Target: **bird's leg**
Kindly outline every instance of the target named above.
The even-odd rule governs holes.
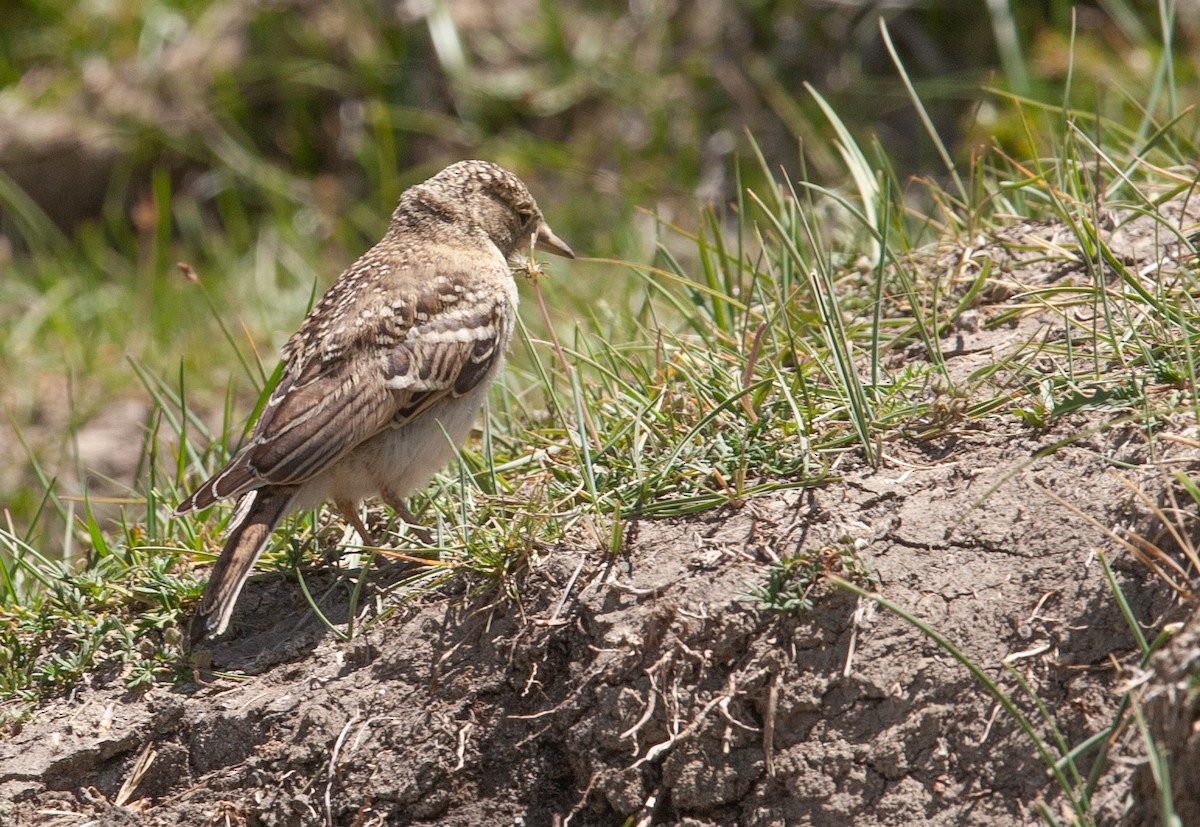
[[[356,508],[353,503],[342,501],[334,501],[335,509],[355,528],[365,546],[377,546],[378,544],[372,532],[369,531],[359,516]]]
[[[389,491],[383,491],[380,498],[392,508],[398,517],[407,524],[411,532],[426,545],[433,545],[433,538],[429,530],[420,524],[408,508],[404,499]]]

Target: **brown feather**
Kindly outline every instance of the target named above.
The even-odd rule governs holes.
[[[194,643],[205,637],[221,634],[225,629],[241,590],[254,564],[260,556],[271,533],[287,509],[295,489],[283,487],[268,487],[245,494],[238,506],[239,514],[235,515],[235,524],[212,571],[189,631],[189,638]]]

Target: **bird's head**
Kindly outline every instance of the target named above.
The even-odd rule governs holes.
[[[534,247],[545,252],[570,258],[576,257],[570,247],[553,233],[525,184],[512,173],[493,163],[476,160],[467,160],[452,164],[428,180],[411,188],[403,196],[397,214],[404,208],[405,199],[419,200],[427,210],[432,209],[452,223],[466,222],[471,229],[487,236],[508,260]]]

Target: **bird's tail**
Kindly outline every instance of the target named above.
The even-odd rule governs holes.
[[[287,486],[268,486],[246,492],[237,503],[230,533],[213,569],[190,628],[190,640],[194,644],[209,636],[217,636],[225,631],[243,586],[272,532],[286,512],[295,495],[296,488]]]

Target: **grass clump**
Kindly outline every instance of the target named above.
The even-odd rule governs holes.
[[[853,539],[845,539],[840,543],[789,555],[769,565],[765,583],[751,586],[747,600],[763,610],[781,613],[804,613],[812,610],[814,598],[830,588],[830,575],[866,588],[871,582],[866,563],[861,556],[862,550]]]
[[[178,679],[188,673],[179,629],[188,606],[198,598],[204,583],[174,549],[146,546],[144,526],[129,526],[124,536],[103,541],[82,566],[46,558],[7,529],[0,530],[0,684],[0,726],[17,722],[44,696],[85,681],[118,681],[130,689]],[[97,537],[106,536],[93,524]]]

